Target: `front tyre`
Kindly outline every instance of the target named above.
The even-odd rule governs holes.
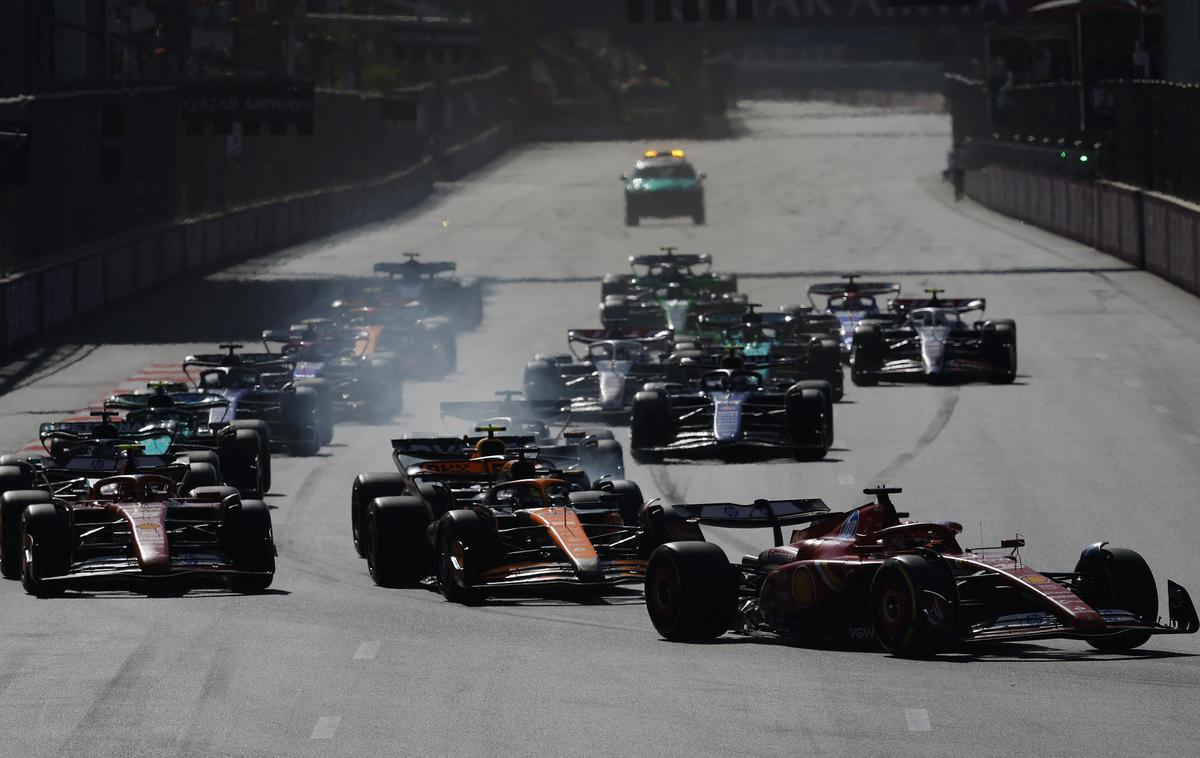
[[[878,642],[888,652],[901,657],[917,657],[935,654],[946,647],[957,635],[957,590],[947,565],[935,563],[921,555],[902,555],[887,559],[874,574],[868,594],[870,622]]]
[[[1074,591],[1093,608],[1116,609],[1128,611],[1136,615],[1145,623],[1155,623],[1158,615],[1157,586],[1150,568],[1140,554],[1128,549],[1094,546],[1084,551],[1075,568]],[[1150,631],[1124,631],[1110,636],[1086,639],[1089,645],[1104,652],[1127,652],[1144,644],[1151,636]]]
[[[729,629],[736,613],[738,577],[720,547],[707,542],[671,542],[658,547],[650,557],[645,580],[646,607],[655,628],[664,638],[673,641],[706,641],[716,639]]]

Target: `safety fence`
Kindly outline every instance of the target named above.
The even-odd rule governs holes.
[[[1092,246],[1157,275],[1195,294],[1200,295],[1200,206],[1165,195],[1114,182],[1084,180],[995,165],[965,171],[965,188],[968,195],[987,207]]]
[[[494,159],[512,146],[513,131],[504,109],[503,69],[411,91],[417,104],[415,120],[389,119],[386,109],[395,96],[326,92],[317,94],[318,120],[314,136],[245,137],[245,145],[253,139],[279,140],[272,147],[229,162],[230,136],[205,135],[185,144],[172,166],[147,173],[154,181],[132,183],[141,194],[173,193],[160,213],[144,213],[139,224],[114,223],[115,233],[104,234],[103,220],[89,226],[81,217],[100,216],[89,200],[116,213],[129,198],[89,193],[71,185],[70,174],[57,159],[52,194],[28,187],[27,211],[41,213],[27,229],[38,236],[37,255],[0,279],[0,351],[21,345],[54,328],[172,280],[392,216],[420,202],[431,193],[435,179],[456,179]],[[17,218],[21,209],[9,203],[2,214]],[[73,227],[73,237],[55,229]],[[329,114],[321,127],[321,109]],[[174,183],[179,174],[190,180]]]

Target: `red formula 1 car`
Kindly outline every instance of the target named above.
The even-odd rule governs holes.
[[[1025,565],[1018,553],[1024,539],[1005,540],[999,548],[963,549],[956,540],[962,526],[951,522],[904,522],[889,498],[900,489],[866,489],[877,501],[844,513],[832,513],[820,500],[758,501],[750,505],[722,503],[678,507],[707,524],[730,527],[774,527],[777,545],[732,567],[719,547],[705,542],[672,542],[658,547],[650,558],[645,582],[647,610],[657,630],[668,640],[708,640],[729,631],[760,632],[827,641],[877,640],[884,649],[898,655],[932,654],[958,643],[1061,638],[1081,639],[1103,651],[1124,652],[1144,644],[1152,634],[1195,633],[1200,623],[1187,590],[1168,581],[1169,624],[1159,623],[1157,586],[1148,566],[1138,553],[1097,543],[1085,548],[1072,572],[1040,572]],[[810,524],[792,533],[790,544],[782,544],[782,525]]]
[[[146,587],[185,586],[188,581],[224,579],[234,592],[258,593],[270,586],[276,565],[270,513],[262,500],[243,500],[232,487],[199,487],[180,495],[175,480],[159,474],[123,474],[100,479],[72,498],[38,489],[5,493],[5,507],[18,501],[25,506],[20,519],[21,579],[27,592],[42,597],[56,595],[69,588],[98,587],[144,582]]]

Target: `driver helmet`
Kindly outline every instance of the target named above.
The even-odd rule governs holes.
[[[483,457],[501,455],[505,454],[506,446],[504,441],[493,437],[486,437],[478,441],[475,446],[475,457]]]
[[[721,361],[721,368],[734,370],[739,369],[743,369],[745,366],[745,361],[741,356],[731,353],[731,354],[724,356]]]
[[[511,461],[505,464],[503,471],[508,480],[519,480],[532,479],[536,477],[536,468],[535,464],[527,459],[522,458],[517,460]]]

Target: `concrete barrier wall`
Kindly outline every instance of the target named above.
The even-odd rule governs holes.
[[[1112,182],[1081,180],[995,165],[965,172],[966,194],[984,206],[1097,248],[1130,264],[1151,272],[1195,294],[1200,295],[1200,206],[1171,197]]]
[[[510,148],[513,140],[511,125],[505,124],[487,129],[405,169],[375,181],[328,188],[184,220],[130,237],[106,241],[43,267],[0,278],[0,351],[34,340],[45,331],[175,279],[392,216],[421,202],[432,190],[435,178],[458,178],[488,163]]]

